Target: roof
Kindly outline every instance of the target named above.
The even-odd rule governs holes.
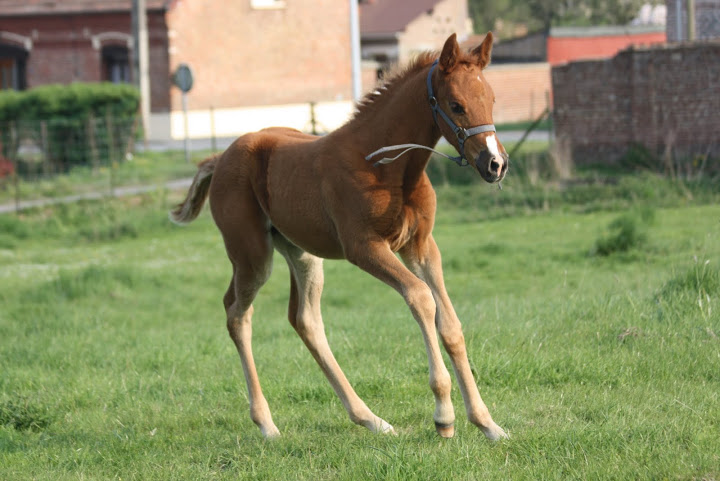
[[[75,13],[94,13],[127,11],[131,11],[132,0],[0,0],[0,16],[43,15],[49,15]],[[164,10],[172,2],[169,0],[146,0],[146,5],[148,10]]]
[[[423,14],[430,12],[442,0],[366,0],[361,2],[359,6],[360,22],[360,31],[362,35],[368,35],[393,34],[404,31],[407,25],[416,18]]]
[[[612,25],[606,25],[604,26],[572,27],[552,27],[550,30],[550,37],[586,37],[609,36],[621,36],[636,35],[650,33],[665,33],[665,25],[624,25],[620,26]]]

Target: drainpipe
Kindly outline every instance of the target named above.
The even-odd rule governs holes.
[[[147,141],[150,134],[150,127],[149,123],[150,111],[150,90],[149,67],[147,16],[146,0],[132,0],[133,35],[134,39],[134,72],[136,76],[134,80],[140,91],[140,108],[142,121],[144,142],[147,146]]]
[[[358,7],[358,0],[349,0],[350,4],[350,28],[351,52],[352,74],[352,87],[353,101],[358,102],[362,96],[361,73],[360,48],[359,20]]]

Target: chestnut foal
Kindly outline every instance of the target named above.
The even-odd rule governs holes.
[[[429,362],[429,383],[435,398],[434,422],[439,435],[453,437],[455,415],[450,396],[451,379],[440,352],[438,334],[451,359],[470,421],[492,441],[507,436],[494,421],[480,396],[468,360],[461,326],[444,286],[440,253],[432,235],[436,205],[435,193],[424,170],[429,160],[428,146],[434,146],[442,135],[462,154],[455,160],[462,165],[470,162],[487,182],[499,183],[506,173],[509,157],[495,135],[492,119],[494,96],[481,71],[490,63],[493,38],[490,32],[482,43],[469,53],[461,52],[454,34],[447,39],[440,55],[425,53],[381,89],[365,97],[351,121],[325,137],[314,137],[289,128],[269,128],[240,137],[224,152],[201,163],[185,200],[170,214],[176,223],[187,223],[196,218],[209,195],[212,215],[223,237],[234,272],[224,299],[229,333],[239,352],[248,390],[251,417],[266,438],[280,435],[262,392],[251,349],[252,301],[270,275],[274,248],[282,254],[290,267],[289,319],[335,390],[352,420],[374,432],[394,433],[393,427],[370,410],[353,389],[335,359],[326,339],[320,308],[323,279],[323,258],[346,259],[390,286],[403,296],[422,332]],[[407,149],[395,158],[376,161],[379,152]]]

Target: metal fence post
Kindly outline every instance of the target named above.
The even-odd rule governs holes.
[[[211,149],[214,154],[217,150],[217,139],[215,125],[215,110],[213,106],[210,106],[210,117],[211,139]]]

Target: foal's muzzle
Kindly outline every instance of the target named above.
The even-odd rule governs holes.
[[[490,183],[500,182],[504,177],[507,171],[509,164],[509,157],[507,153],[503,153],[498,156],[493,154],[488,150],[482,150],[475,159],[475,166],[478,171],[484,180]]]

